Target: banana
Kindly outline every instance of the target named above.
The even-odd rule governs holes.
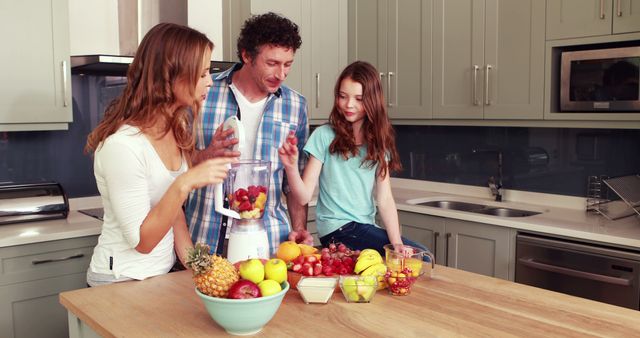
[[[359,274],[366,269],[373,265],[383,262],[382,257],[376,251],[376,254],[370,253],[364,254],[363,256],[362,251],[358,258],[354,268],[354,273]]]
[[[380,274],[384,275],[386,273],[387,269],[386,265],[383,263],[377,263],[375,264],[370,266],[360,273],[362,276],[375,275]]]
[[[381,290],[387,287],[387,284],[384,276],[387,270],[387,266],[383,263],[378,263],[369,267],[363,271],[362,271],[361,275],[366,276],[370,275],[377,276],[378,284],[377,290]]]
[[[359,257],[365,255],[373,254],[374,255],[380,256],[382,258],[380,254],[377,250],[369,248],[362,250]]]

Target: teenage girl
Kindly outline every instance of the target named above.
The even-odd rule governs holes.
[[[335,99],[328,123],[317,128],[312,134],[303,149],[310,156],[301,178],[298,168],[297,140],[292,134],[278,152],[284,164],[291,192],[300,204],[308,204],[316,186],[319,182],[319,193],[316,211],[316,221],[321,243],[325,247],[332,242],[340,242],[355,250],[374,248],[384,255],[383,245],[392,243],[401,251],[404,244],[427,250],[424,246],[401,237],[397,212],[390,185],[390,172],[402,169],[395,143],[395,135],[387,114],[381,83],[376,68],[366,62],[356,61],[345,68],[337,80],[334,92]],[[385,229],[375,226],[376,205]]]

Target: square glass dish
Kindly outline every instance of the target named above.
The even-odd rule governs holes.
[[[297,285],[297,289],[305,303],[327,303],[331,297],[337,285],[338,279],[334,277],[312,277],[302,276]]]
[[[339,282],[341,290],[347,302],[360,303],[367,303],[371,301],[376,292],[378,284],[377,276],[343,275],[340,278]]]

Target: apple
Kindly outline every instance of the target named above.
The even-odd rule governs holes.
[[[259,288],[263,297],[269,296],[277,293],[281,291],[282,289],[280,283],[279,283],[274,280],[266,279],[261,282],[258,285]]]
[[[245,299],[256,298],[261,297],[261,289],[254,282],[244,279],[240,279],[235,283],[231,286],[228,292],[228,298],[233,299]]]
[[[267,261],[264,266],[265,279],[273,280],[280,284],[286,280],[287,280],[287,265],[283,260],[276,258]]]
[[[254,258],[241,262],[239,269],[239,273],[241,278],[252,282],[257,284],[264,280],[265,276],[265,267],[260,259]]]

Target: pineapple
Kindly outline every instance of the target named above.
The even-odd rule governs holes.
[[[226,298],[230,287],[239,279],[239,275],[235,267],[226,259],[217,255],[212,255],[209,253],[210,249],[209,245],[197,243],[194,248],[190,250],[188,254],[187,263],[193,272],[193,279],[198,290],[204,294],[214,297]]]

